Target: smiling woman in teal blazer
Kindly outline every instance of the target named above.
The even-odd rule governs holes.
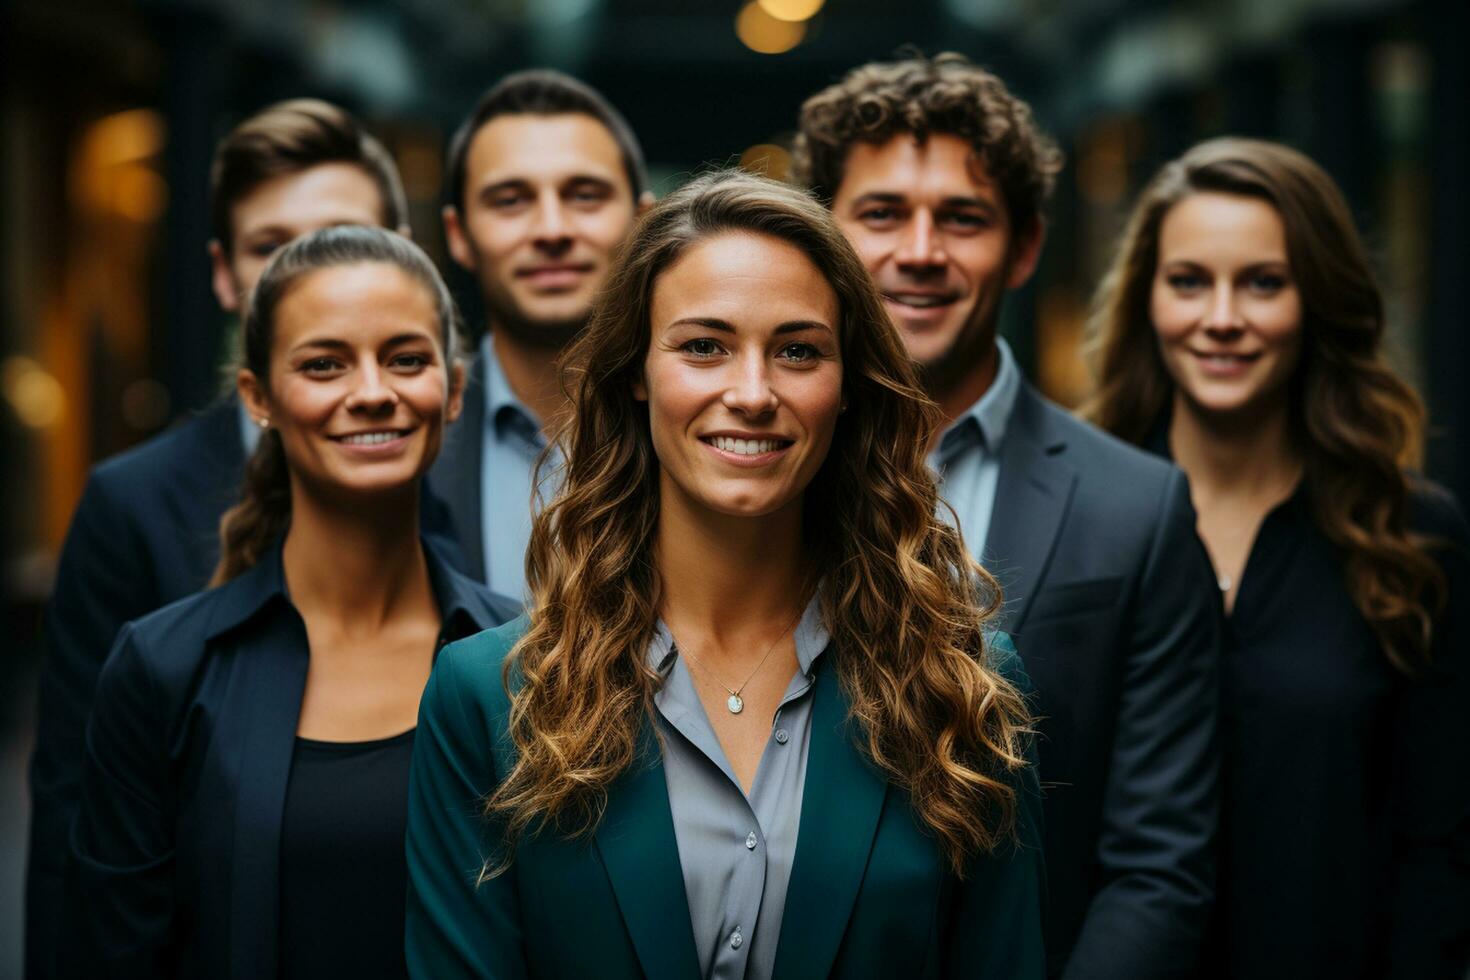
[[[528,559],[529,617],[450,646],[441,655],[424,698],[409,792],[407,958],[420,977],[1042,977],[1037,783],[1030,765],[1024,678],[1009,639],[986,628],[1000,601],[993,581],[971,561],[957,531],[936,516],[935,484],[923,458],[937,419],[863,268],[825,210],[797,190],[747,175],[715,174],[694,181],[649,212],[611,273],[609,293],[568,358],[572,410],[558,436],[567,462],[558,494],[536,519]]]

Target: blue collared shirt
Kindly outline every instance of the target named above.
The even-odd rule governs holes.
[[[999,364],[996,377],[984,395],[951,423],[941,436],[938,446],[929,456],[929,462],[939,476],[940,494],[952,507],[969,550],[978,560],[982,559],[991,521],[1000,471],[1000,452],[1020,388],[1021,375],[1010,347],[1003,338],[997,338]],[[941,515],[947,521],[951,519],[947,509],[941,506]]]
[[[798,836],[811,732],[812,692],[816,667],[830,640],[815,596],[806,608],[793,636],[798,664],[775,715],[749,795],[744,792],[724,752],[667,626],[660,620],[648,650],[648,662],[665,680],[655,697],[669,799],[701,975],[712,980],[762,980],[772,975]]]
[[[522,602],[525,596],[524,558],[530,535],[533,516],[532,483],[536,462],[547,444],[539,418],[516,397],[496,357],[490,333],[485,334],[479,349],[485,368],[485,419],[481,465],[482,527],[486,584],[494,591]],[[548,501],[559,485],[560,457],[555,449],[543,470],[541,497]]]
[[[263,430],[243,402],[237,402],[239,421],[239,427],[244,456],[247,461],[251,458],[259,442]]]

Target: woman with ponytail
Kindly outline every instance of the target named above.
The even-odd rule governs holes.
[[[1470,953],[1470,636],[1466,635],[1470,533],[1454,499],[1417,476],[1425,422],[1421,402],[1383,360],[1384,304],[1346,202],[1329,176],[1307,157],[1276,143],[1226,138],[1200,144],[1159,172],[1136,206],[1114,265],[1099,291],[1092,327],[1098,388],[1086,412],[1113,434],[1172,457],[1190,477],[1199,531],[1214,563],[1227,617],[1223,679],[1224,787],[1217,899],[1205,974],[1219,977],[1463,978]]]
[[[410,792],[408,960],[415,977],[1042,977],[1037,782],[1026,758],[1028,717],[1015,649],[990,627],[999,591],[936,509],[936,486],[924,456],[938,419],[863,266],[825,208],[795,189],[750,175],[714,174],[697,179],[651,209],[621,253],[590,324],[567,357],[572,410],[559,434],[566,469],[557,495],[535,520],[526,564],[533,599],[529,617],[446,650],[425,693]]]
[[[455,572],[419,535],[420,484],[459,408],[462,371],[453,361],[455,311],[430,260],[406,238],[378,228],[336,227],[306,235],[277,252],[259,279],[247,316],[238,393],[263,434],[247,472],[244,500],[221,520],[221,558],[210,589],[125,626],[102,673],[88,730],[82,810],[72,835],[67,901],[77,941],[66,944],[64,976],[401,978],[406,790],[419,698],[439,647],[513,617],[516,607]]]

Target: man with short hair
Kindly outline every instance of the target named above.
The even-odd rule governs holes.
[[[512,74],[487,91],[450,143],[444,222],[450,253],[478,282],[487,309],[487,322],[467,388],[464,414],[447,438],[445,448],[430,477],[430,486],[446,506],[452,534],[471,574],[505,596],[524,597],[524,555],[530,534],[533,467],[546,444],[544,427],[565,404],[557,373],[558,356],[586,323],[615,251],[652,200],[640,147],[624,118],[597,91],[558,71],[530,70]]]
[[[1036,267],[1045,234],[1042,211],[1062,156],[999,78],[952,54],[862,66],[803,104],[796,154],[797,174],[824,200],[870,270],[926,384],[948,421],[930,456],[971,551],[1000,579],[1007,598],[1000,625],[1011,632],[1035,687],[1048,875],[1047,935],[1049,972],[1070,977],[1144,978],[1188,975],[1193,969],[1212,897],[1218,768],[1216,733],[1219,611],[1183,473],[1073,418],[1045,400],[1025,381],[997,327],[1004,294],[1025,284]]]
[[[259,433],[233,394],[194,417],[93,469],[62,549],[55,590],[46,615],[46,655],[40,679],[38,730],[29,776],[33,802],[26,904],[26,976],[54,976],[55,951],[65,933],[61,909],[69,827],[77,809],[86,724],[99,671],[122,624],[206,587],[218,557],[218,523],[225,510],[239,499],[246,459]],[[241,122],[218,145],[211,172],[212,239],[208,244],[214,292],[223,309],[240,313],[272,252],[297,237],[323,227],[346,224],[381,225],[408,234],[407,204],[397,170],[387,151],[344,110],[324,101],[301,99],[275,104]]]

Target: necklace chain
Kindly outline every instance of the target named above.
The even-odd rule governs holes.
[[[801,612],[774,640],[749,676],[736,688],[731,688],[723,683],[708,666],[694,656],[691,650],[680,651],[693,663],[697,665],[729,695],[726,704],[731,714],[739,714],[743,709],[742,691],[759,672],[778,644],[795,629],[801,618]],[[674,648],[679,649],[677,641]]]

